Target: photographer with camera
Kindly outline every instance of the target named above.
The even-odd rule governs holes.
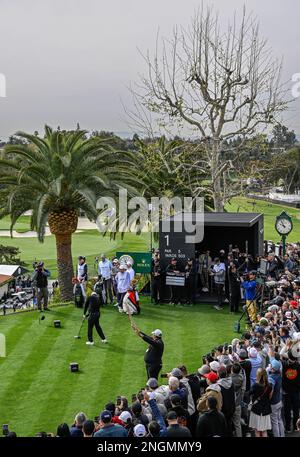
[[[241,276],[240,281],[241,281],[241,285],[244,290],[245,297],[246,301],[246,308],[249,319],[252,322],[250,323],[254,323],[258,322],[257,316],[256,295],[256,273],[255,271],[251,271],[250,273],[245,276],[246,277]]]
[[[42,300],[43,302],[43,307],[44,311],[49,311],[48,304],[48,277],[50,277],[50,271],[44,268],[44,262],[40,262],[35,264],[35,271],[32,277],[32,281],[34,281],[37,291],[37,306],[39,311],[43,310],[42,309]]]

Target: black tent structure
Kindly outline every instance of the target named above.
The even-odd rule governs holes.
[[[203,223],[204,229],[202,242],[194,243],[187,242],[187,237],[192,234],[185,229],[183,222],[181,231],[175,231],[175,224],[183,218],[190,223],[201,224],[202,222],[196,222],[196,217],[195,213],[190,213],[178,214],[169,218],[167,221],[170,225],[169,230],[165,231],[162,222],[160,224],[159,245],[161,264],[163,268],[168,265],[172,257],[176,257],[179,262],[185,263],[188,258],[194,258],[204,250],[210,250],[212,257],[216,256],[222,248],[228,253],[233,246],[237,245],[241,252],[246,252],[254,256],[264,254],[264,225],[263,214],[255,213],[228,213],[208,212],[204,214]]]

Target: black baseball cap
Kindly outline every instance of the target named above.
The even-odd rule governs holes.
[[[174,411],[169,411],[166,417],[167,420],[173,420],[177,419],[178,416],[176,412]]]

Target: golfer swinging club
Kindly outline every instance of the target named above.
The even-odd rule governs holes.
[[[100,318],[100,307],[101,303],[97,293],[96,292],[92,292],[91,296],[87,298],[84,309],[84,313],[83,318],[87,318],[86,314],[88,311],[88,341],[85,343],[88,345],[94,345],[93,336],[93,327],[95,326],[96,330],[102,341],[102,343],[107,343],[107,341],[101,327],[99,322]]]
[[[132,327],[136,334],[140,337],[146,342],[150,344],[145,354],[144,359],[146,365],[146,369],[148,378],[154,378],[158,379],[159,373],[162,367],[162,358],[164,350],[164,344],[162,340],[162,334],[161,330],[157,329],[152,332],[152,337],[148,336],[144,333],[140,331],[140,330],[132,320]]]

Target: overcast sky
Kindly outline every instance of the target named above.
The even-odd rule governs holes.
[[[170,36],[174,24],[187,24],[195,8],[200,5],[200,1],[188,0],[63,0],[0,0],[0,72],[6,76],[7,96],[0,99],[0,139],[6,138],[17,130],[40,131],[45,123],[55,127],[72,128],[79,122],[82,128],[111,130],[120,132],[128,130],[120,99],[129,105],[130,99],[127,88],[130,82],[138,80],[138,74],[145,72],[145,65],[137,49],[154,49],[157,29],[165,36]],[[247,10],[255,12],[259,18],[262,32],[278,57],[284,56],[284,79],[290,80],[293,73],[300,73],[299,47],[300,39],[300,3],[295,0],[246,0]],[[207,2],[218,8],[224,25],[235,9],[241,10],[242,0],[215,0]],[[286,123],[300,134],[300,99],[296,99],[286,118]]]

